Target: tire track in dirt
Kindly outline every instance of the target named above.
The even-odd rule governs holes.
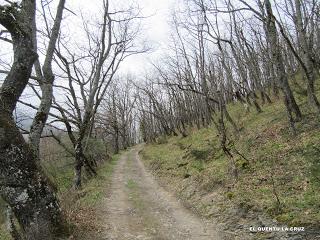
[[[105,200],[106,222],[108,226],[106,232],[106,239],[115,240],[132,240],[137,239],[146,240],[150,239],[159,240],[219,240],[223,239],[215,224],[199,218],[183,207],[181,203],[172,195],[159,186],[152,176],[145,168],[138,155],[140,147],[138,146],[123,154],[115,167],[112,179],[110,197]]]

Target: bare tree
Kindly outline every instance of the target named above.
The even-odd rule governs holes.
[[[309,101],[316,109],[319,114],[320,110],[320,104],[316,96],[314,87],[314,83],[318,75],[317,70],[316,62],[314,48],[315,32],[316,18],[316,14],[314,10],[318,8],[320,4],[315,1],[288,0],[284,2],[288,6],[289,4],[287,15],[291,17],[295,27],[296,31],[295,30],[296,38],[296,43],[294,43],[294,37],[289,35],[293,35],[288,31],[281,18],[279,20],[275,18],[275,20],[279,27],[281,33],[290,49],[295,57],[299,63],[306,77],[306,81],[308,97]]]
[[[118,81],[113,83],[110,87],[108,93],[108,97],[105,98],[102,104],[102,107],[97,116],[97,124],[100,129],[103,129],[104,137],[106,144],[112,145],[114,153],[118,153],[121,149],[126,149],[137,142],[136,130],[136,116],[135,105],[137,97],[135,93],[135,89],[133,86],[131,77],[127,76],[125,77],[120,77],[127,80],[123,82]]]
[[[132,55],[148,50],[135,45],[135,40],[140,29],[138,22],[140,17],[138,12],[132,7],[116,11],[112,11],[109,1],[103,1],[103,15],[101,20],[95,27],[89,26],[83,18],[83,22],[88,45],[86,47],[78,49],[78,53],[70,50],[66,42],[60,40],[56,51],[57,57],[56,62],[62,73],[62,78],[67,80],[67,85],[57,85],[56,88],[65,93],[65,102],[54,100],[53,108],[58,114],[50,113],[54,119],[52,123],[58,122],[62,122],[65,126],[66,131],[73,145],[75,161],[75,177],[74,186],[78,189],[81,185],[81,176],[82,166],[86,167],[87,173],[95,176],[96,173],[84,153],[84,142],[86,138],[90,137],[98,109],[107,92],[109,86],[124,59]]]
[[[294,121],[299,121],[302,116],[299,108],[296,102],[291,89],[289,85],[288,79],[285,70],[281,49],[279,43],[279,39],[274,16],[270,1],[265,1],[266,21],[266,30],[267,40],[269,44],[272,55],[272,59],[276,70],[279,81],[279,84],[284,94],[284,100],[289,118],[290,124],[294,132]]]

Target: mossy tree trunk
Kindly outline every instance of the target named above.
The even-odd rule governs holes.
[[[14,54],[14,61],[11,68],[0,89],[0,177],[1,181],[0,188],[0,192],[3,199],[9,204],[21,227],[23,234],[26,239],[40,240],[45,239],[56,239],[57,235],[62,234],[63,220],[58,201],[52,188],[37,162],[37,157],[31,148],[25,141],[14,121],[12,115],[17,102],[28,82],[34,62],[38,57],[34,50],[32,39],[32,25],[35,15],[36,0],[23,0],[20,4],[14,3],[9,6],[0,6],[0,24],[8,30],[11,35]]]

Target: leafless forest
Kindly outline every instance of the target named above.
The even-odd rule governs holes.
[[[237,162],[251,160],[250,152],[244,152],[237,148],[236,144],[247,124],[239,125],[235,116],[230,113],[229,106],[237,104],[243,113],[261,115],[267,107],[276,102],[282,105],[281,111],[286,114],[285,128],[291,139],[305,133],[301,123],[310,115],[319,120],[320,108],[318,89],[320,62],[320,3],[316,0],[251,0],[177,0],[168,11],[169,35],[165,50],[147,63],[144,72],[134,73],[126,70],[127,60],[138,55],[145,56],[157,49],[144,35],[144,25],[153,14],[144,15],[138,1],[120,1],[106,0],[96,1],[98,5],[90,15],[85,2],[81,9],[72,6],[72,0],[2,0],[0,7],[0,37],[1,43],[0,74],[0,190],[11,239],[67,239],[70,232],[67,226],[70,219],[65,218],[54,176],[49,176],[44,159],[49,151],[49,145],[56,146],[71,162],[74,176],[69,188],[74,192],[80,192],[88,180],[98,177],[100,166],[120,152],[140,143],[157,144],[172,136],[187,138],[194,129],[214,128],[218,145],[227,162],[230,182],[237,182],[242,173]],[[104,146],[102,151],[95,150],[98,145]],[[55,161],[49,161],[51,166],[55,166]],[[300,104],[302,98],[307,107]],[[273,192],[279,202],[277,192]]]

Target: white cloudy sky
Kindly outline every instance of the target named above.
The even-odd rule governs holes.
[[[170,30],[168,24],[168,19],[169,21],[171,11],[178,0],[110,0],[110,2],[115,1],[119,4],[133,1],[138,4],[142,11],[142,15],[148,17],[142,20],[142,25],[143,29],[142,34],[145,39],[153,46],[153,50],[145,54],[138,55],[132,56],[126,60],[123,64],[121,68],[122,72],[128,71],[136,74],[144,72],[145,69],[150,61],[158,57],[161,53],[167,46],[168,40],[170,34]],[[77,13],[80,7],[81,11],[98,12],[101,5],[102,0],[67,0],[67,7],[71,8]]]
[[[146,16],[151,16],[146,19],[144,19],[143,23],[146,29],[145,33],[147,40],[151,41],[154,48],[152,53],[145,54],[138,56],[134,56],[128,60],[125,67],[134,72],[140,72],[144,70],[149,61],[156,57],[160,55],[167,46],[169,38],[170,30],[168,24],[169,16],[174,4],[174,0],[138,0],[140,6],[142,7],[143,13]]]

